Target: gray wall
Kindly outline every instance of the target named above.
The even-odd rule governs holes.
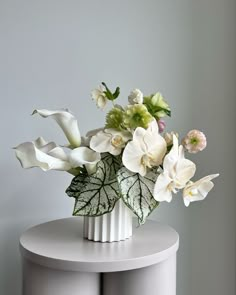
[[[194,28],[193,34],[195,37],[193,41],[194,55],[193,62],[192,107],[194,111],[192,121],[207,132],[209,143],[208,148],[199,159],[202,172],[208,170],[212,172],[218,170],[221,176],[217,182],[215,191],[206,202],[192,208],[191,232],[192,244],[191,275],[191,294],[236,294],[235,283],[236,248],[235,243],[236,224],[235,213],[236,206],[234,189],[235,179],[235,153],[236,149],[235,142],[236,81],[236,1],[206,0],[195,1],[194,9],[195,13],[193,18]]]
[[[182,136],[190,129],[195,128],[202,129],[208,135],[208,149],[192,158],[198,164],[198,177],[217,172],[222,175],[216,182],[215,189],[204,202],[193,204],[186,210],[179,195],[171,204],[164,204],[150,217],[172,225],[180,234],[180,248],[178,258],[178,295],[231,295],[235,294],[235,196],[234,192],[235,172],[235,93],[235,51],[236,47],[235,32],[236,6],[234,0],[187,0],[169,1],[163,0],[131,1],[104,1],[48,0],[34,1],[0,0],[0,77],[1,121],[0,128],[1,136],[0,160],[1,186],[0,209],[0,295],[20,295],[21,278],[20,273],[20,257],[18,249],[18,240],[22,231],[35,224],[48,220],[70,216],[74,202],[63,193],[71,179],[70,175],[58,172],[45,173],[37,169],[23,170],[14,157],[14,152],[10,149],[22,141],[33,140],[39,135],[62,144],[66,141],[54,122],[29,115],[34,108],[43,108],[54,109],[68,106],[77,116],[82,133],[102,125],[104,121],[104,114],[96,108],[89,95],[91,90],[103,80],[113,87],[120,85],[122,93],[121,102],[125,102],[130,90],[138,86],[146,95],[159,89],[163,92],[172,107],[173,113],[172,119],[168,121],[168,130],[176,129]]]

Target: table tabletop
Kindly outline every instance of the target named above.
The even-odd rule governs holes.
[[[134,225],[133,232],[133,236],[125,241],[106,243],[90,241],[83,238],[83,218],[77,217],[68,218],[55,220],[34,226],[23,233],[20,239],[20,249],[24,258],[28,259],[37,264],[60,270],[91,272],[107,272],[122,271],[140,268],[156,264],[166,259],[178,250],[179,242],[179,237],[177,233],[174,229],[167,225],[152,221],[148,221],[140,227]]]

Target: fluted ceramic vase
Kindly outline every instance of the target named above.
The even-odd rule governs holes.
[[[132,236],[132,217],[133,215],[130,209],[125,205],[121,199],[116,202],[116,203],[112,212],[96,217],[90,217],[84,216],[84,238],[87,238],[88,240],[100,242],[112,242],[125,240]]]

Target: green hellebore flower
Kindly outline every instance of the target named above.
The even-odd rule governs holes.
[[[151,115],[157,119],[159,119],[165,117],[166,115],[169,116],[171,115],[171,111],[169,106],[160,92],[159,92],[155,94],[144,98],[144,104],[147,108]]]
[[[128,105],[126,110],[124,114],[124,126],[127,128],[132,129],[136,129],[137,127],[141,127],[147,129],[149,125],[149,124],[153,119],[152,115],[148,112],[148,110],[145,105],[139,104],[135,104],[133,105]]]
[[[121,109],[117,107],[113,107],[107,114],[106,119],[106,123],[105,128],[111,128],[115,129],[122,130],[123,120],[124,111]]]

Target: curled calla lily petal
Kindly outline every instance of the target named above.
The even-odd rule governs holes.
[[[38,110],[34,110],[32,114],[38,114],[44,118],[51,117],[55,120],[62,129],[66,136],[70,144],[73,148],[80,146],[81,142],[81,138],[80,133],[78,126],[77,121],[73,115],[67,110],[57,110],[53,111],[44,109],[36,109]]]
[[[50,155],[51,156],[67,162],[68,162],[68,156],[62,148],[57,146],[57,147],[54,148],[49,151],[48,150],[48,155]]]
[[[199,180],[195,182],[189,182],[189,184],[187,184],[183,191],[183,198],[185,206],[189,206],[190,202],[199,201],[205,199],[208,193],[214,186],[213,182],[211,180],[219,176],[219,174],[213,174],[202,178]]]
[[[38,167],[45,171],[53,169],[54,170],[58,170],[67,171],[71,169],[71,165],[68,161],[67,156],[62,148],[58,147],[54,142],[46,142],[41,136],[33,142],[26,142],[21,144],[14,148],[17,158],[20,162],[23,168],[27,168]]]
[[[101,153],[108,152],[112,154],[113,155],[119,155],[124,147],[128,140],[130,140],[132,136],[130,132],[128,131],[119,131],[115,129],[104,129],[106,130],[99,131],[96,135],[92,136],[90,143],[90,148],[97,152]]]
[[[69,160],[73,168],[81,167],[84,165],[89,175],[96,172],[96,164],[101,160],[101,156],[100,153],[94,151],[87,147],[78,147],[70,152],[69,156]]]
[[[195,164],[191,160],[185,159],[184,155],[184,151],[182,146],[178,146],[178,141],[177,137],[173,134],[173,146],[169,153],[165,157],[163,163],[163,171],[158,177],[154,187],[154,197],[158,202],[165,201],[170,202],[172,199],[172,193],[177,193],[179,189],[184,188],[186,184],[193,176],[195,174],[196,168]]]
[[[151,167],[160,165],[164,156],[166,152],[166,143],[163,137],[159,133],[158,124],[154,119],[147,129],[140,127],[136,128],[133,135],[133,140],[128,143],[125,147],[122,160],[123,160],[123,163],[128,170],[139,173],[141,176],[145,176],[147,172],[147,168],[151,168]]]
[[[97,163],[97,162],[101,160],[101,158],[100,154],[94,151],[87,147],[78,147],[70,152],[69,156],[68,154],[69,161],[71,164],[73,168],[80,167],[84,165],[89,164],[93,165]]]

